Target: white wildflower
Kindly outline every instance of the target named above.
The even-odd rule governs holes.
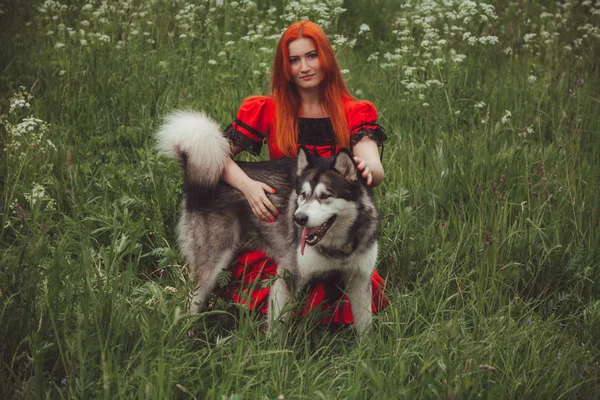
[[[486,103],[482,101],[478,102],[474,105],[475,108],[480,109],[484,108],[486,105]]]
[[[535,83],[537,81],[537,77],[533,75],[529,75],[527,79],[528,83]]]
[[[509,110],[505,110],[505,114],[504,115],[501,119],[502,124],[505,124],[509,122],[511,118],[512,115],[510,111]]]
[[[413,75],[414,71],[418,70],[417,69],[416,67],[405,66],[404,69],[404,75],[408,77]]]
[[[229,41],[225,43],[225,46],[228,47],[233,45],[236,43],[233,41]]]
[[[495,44],[499,43],[499,40],[497,36],[494,36],[490,35],[488,36],[484,36],[479,38],[479,42],[483,44]]]
[[[337,46],[342,46],[347,43],[348,40],[349,39],[342,35],[334,35],[333,44]]]
[[[27,199],[33,209],[36,203],[40,202],[44,199],[45,195],[45,190],[43,186],[39,184],[35,183],[34,182],[33,187],[31,193],[25,194],[25,198]]]
[[[504,49],[504,54],[508,55],[512,54],[512,48],[510,47],[508,47]]]
[[[457,54],[453,56],[453,61],[458,64],[458,63],[462,63],[466,58],[466,55],[461,54]]]
[[[55,49],[61,49],[65,47],[65,44],[61,42],[57,42],[54,46]]]
[[[342,69],[340,72],[343,74],[347,74],[351,71],[348,69]]]
[[[212,59],[210,59],[209,61],[208,59],[208,64],[211,65],[217,65],[217,61],[216,61]]]
[[[53,149],[55,152],[57,149],[53,142],[51,142],[48,138],[46,141],[49,147]]]
[[[86,27],[86,28],[90,26],[90,22],[86,20],[84,20],[79,23],[84,27]]]
[[[370,31],[370,27],[366,24],[364,23],[360,25],[359,30],[359,35],[363,36],[368,32]]]
[[[422,104],[423,109],[424,108],[428,108],[430,106],[428,102],[427,104],[426,102]]]
[[[368,62],[372,61],[377,60],[380,53],[379,52],[375,52],[368,56],[367,61]]]
[[[24,87],[21,87],[21,91],[14,94],[10,101],[9,113],[13,113],[16,109],[29,109],[31,105],[29,101],[32,99],[32,96],[28,93],[24,91]]]
[[[436,79],[431,79],[433,80],[427,80],[425,83],[427,87],[435,86],[440,87],[444,86],[442,85],[444,84],[440,81]]]

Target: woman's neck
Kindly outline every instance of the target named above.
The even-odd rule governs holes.
[[[312,118],[325,118],[329,116],[320,101],[319,90],[300,90],[299,93],[301,100],[301,108],[299,111],[299,117]]]

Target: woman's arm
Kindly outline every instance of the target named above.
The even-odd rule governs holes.
[[[359,170],[362,171],[362,175],[367,178],[367,184],[375,186],[379,185],[384,180],[384,172],[379,155],[377,143],[369,137],[365,136],[357,143],[353,146],[352,151],[355,157],[354,158]]]
[[[228,184],[242,192],[246,198],[255,216],[259,218],[270,222],[275,220],[275,216],[279,214],[276,208],[267,197],[265,192],[275,193],[275,189],[262,182],[256,181],[252,179],[235,163],[233,159],[229,159],[225,167],[223,179]],[[232,155],[235,155],[242,151],[242,147],[232,145],[231,150]]]

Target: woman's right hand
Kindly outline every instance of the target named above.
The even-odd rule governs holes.
[[[277,191],[263,182],[248,179],[239,189],[244,194],[255,216],[264,221],[271,222],[275,222],[275,219],[279,212],[266,195],[266,192],[273,193]]]

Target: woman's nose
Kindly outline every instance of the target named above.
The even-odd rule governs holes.
[[[309,70],[308,64],[305,59],[301,59],[301,71],[305,71]]]

